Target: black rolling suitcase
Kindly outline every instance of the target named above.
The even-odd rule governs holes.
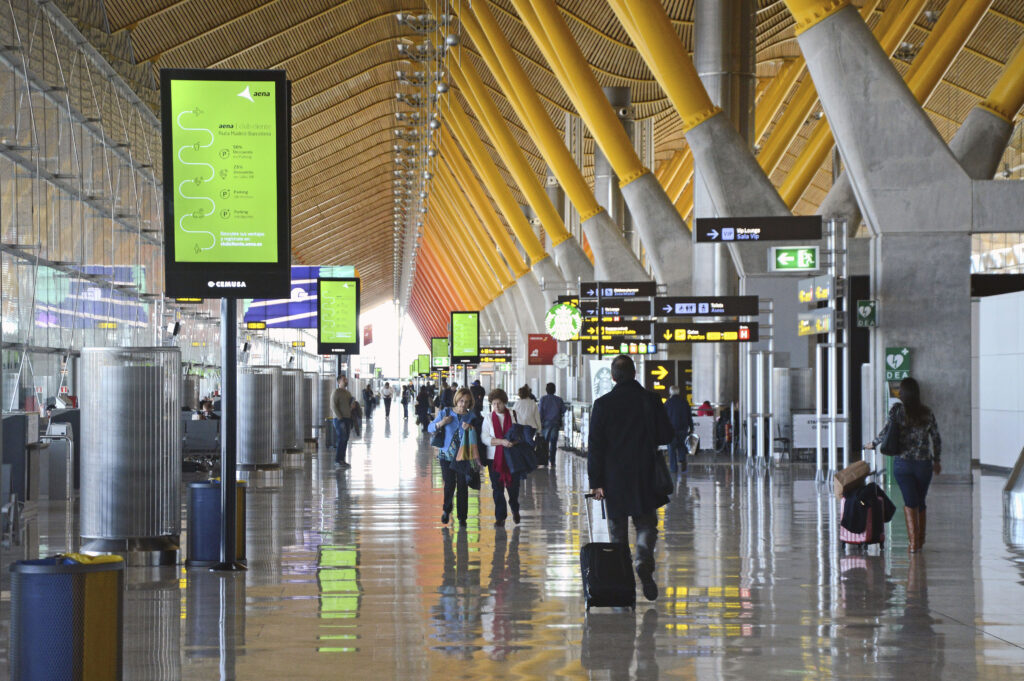
[[[636,608],[636,584],[629,544],[592,542],[581,547],[580,553],[581,571],[584,595],[587,611],[592,607],[625,607]],[[602,500],[602,518],[605,518],[605,506]],[[591,522],[591,539],[593,534],[593,527]],[[589,505],[587,501],[589,521]]]

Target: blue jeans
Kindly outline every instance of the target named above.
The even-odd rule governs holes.
[[[556,424],[552,425],[546,426],[542,429],[543,436],[547,444],[548,450],[549,461],[553,461],[557,450],[558,438],[560,430],[560,424]]]
[[[687,450],[681,438],[675,438],[668,444],[668,460],[671,472],[674,476],[678,471],[686,472],[687,468]]]
[[[906,507],[922,510],[926,508],[925,500],[933,473],[933,464],[931,460],[913,460],[897,457],[894,462],[894,476],[899,487]]]
[[[347,419],[334,418],[333,423],[335,432],[336,448],[335,463],[344,463],[345,459],[349,435],[349,423]]]

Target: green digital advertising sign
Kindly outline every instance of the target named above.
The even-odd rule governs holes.
[[[431,366],[434,368],[446,368],[450,366],[449,349],[448,338],[442,337],[435,337],[431,339]]]
[[[161,95],[163,144],[166,293],[171,296],[262,298],[286,297],[289,290],[290,244],[290,102],[288,82],[283,71],[165,69],[161,71]]]
[[[360,287],[358,278],[319,278],[318,286],[318,354],[359,354],[359,331]]]
[[[451,359],[454,364],[478,364],[480,352],[479,347],[479,313],[475,311],[456,311],[451,313]]]
[[[420,354],[417,358],[417,373],[423,376],[430,374],[430,356],[426,354]]]

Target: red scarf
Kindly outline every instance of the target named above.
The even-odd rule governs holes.
[[[495,445],[494,468],[499,474],[499,478],[502,484],[506,486],[511,485],[512,481],[511,473],[505,460],[504,455],[504,447],[499,445]],[[496,411],[492,411],[491,418],[494,435],[495,438],[501,439],[505,439],[510,429],[511,421],[509,412],[506,408],[504,415],[504,424],[500,423],[499,415]]]

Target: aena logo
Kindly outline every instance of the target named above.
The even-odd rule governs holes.
[[[247,99],[251,102],[255,102],[254,101],[253,97],[270,97],[272,93],[269,91],[250,91],[249,85],[242,92],[238,93],[238,96]]]
[[[208,281],[208,288],[246,288],[247,286],[246,281]]]

